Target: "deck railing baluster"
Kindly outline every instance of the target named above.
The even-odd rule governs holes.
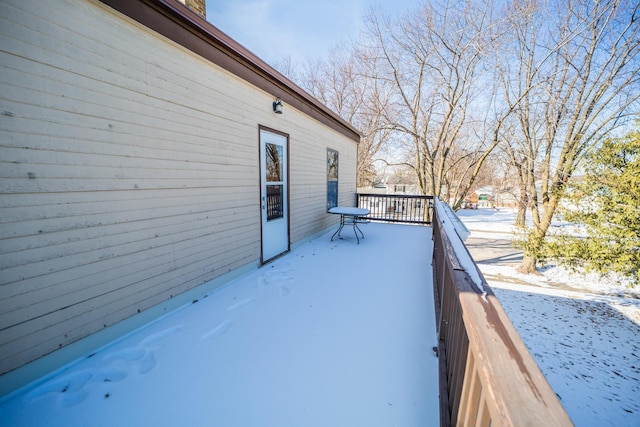
[[[433,204],[433,196],[411,195],[397,195],[358,193],[356,199],[356,206],[368,209],[372,212],[366,219],[374,221],[381,221],[399,223],[430,225],[431,223]]]

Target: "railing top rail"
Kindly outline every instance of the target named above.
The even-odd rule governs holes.
[[[374,197],[387,198],[397,198],[402,197],[400,198],[417,199],[434,199],[434,196],[428,195],[418,195],[396,194],[387,194],[365,193],[357,193],[359,197],[360,196]]]

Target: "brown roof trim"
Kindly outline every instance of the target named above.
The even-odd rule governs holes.
[[[105,4],[147,27],[170,39],[189,50],[212,62],[274,96],[282,99],[284,103],[297,109],[355,141],[360,143],[360,133],[353,127],[317,100],[248,50],[181,3],[175,0],[100,0]]]

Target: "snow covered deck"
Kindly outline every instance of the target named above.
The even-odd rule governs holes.
[[[429,227],[370,223],[362,226],[366,237],[358,246],[352,233],[342,232],[344,240],[330,241],[331,232],[215,292],[131,334],[76,363],[34,387],[27,388],[0,403],[0,419],[4,426],[59,425],[112,425],[335,426],[439,426],[438,361],[432,348],[437,347],[431,264],[433,244]]]

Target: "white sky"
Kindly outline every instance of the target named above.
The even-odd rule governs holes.
[[[302,63],[309,57],[322,57],[340,42],[355,38],[362,27],[362,17],[372,7],[380,7],[388,14],[397,15],[417,6],[421,0],[221,0],[208,0],[207,5],[207,20],[262,59],[272,65],[290,56],[294,65]]]

